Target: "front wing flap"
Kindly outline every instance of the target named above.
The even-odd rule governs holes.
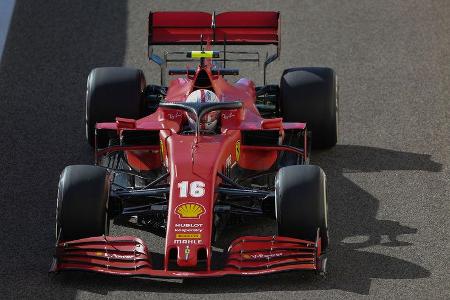
[[[314,242],[278,236],[268,237],[250,236],[240,237],[232,242],[225,256],[225,260],[221,269],[210,269],[201,271],[185,270],[171,270],[152,267],[152,256],[147,247],[140,238],[128,236],[114,237],[100,236],[58,243],[50,272],[56,272],[70,270],[83,270],[115,275],[146,277],[217,277],[229,275],[256,275],[293,270],[321,270],[322,259],[320,251],[320,238]]]

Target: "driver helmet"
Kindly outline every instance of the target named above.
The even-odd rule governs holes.
[[[215,103],[220,102],[219,98],[217,97],[215,93],[209,90],[203,89],[199,89],[194,91],[187,97],[186,102],[197,103]],[[219,111],[213,111],[206,114],[201,118],[200,123],[200,130],[215,130],[218,121],[218,117],[220,113]],[[191,118],[188,113],[188,118],[191,128],[195,128],[195,120]]]

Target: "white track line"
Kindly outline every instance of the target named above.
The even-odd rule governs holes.
[[[13,14],[15,4],[15,0],[0,0],[0,63],[2,57],[4,46],[5,48],[6,40],[7,36],[11,19]]]

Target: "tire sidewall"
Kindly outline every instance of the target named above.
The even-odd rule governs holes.
[[[94,147],[95,139],[95,129],[96,123],[105,122],[114,122],[117,117],[136,119],[143,117],[144,107],[144,92],[146,85],[145,77],[142,70],[122,67],[105,67],[93,69],[88,76],[87,83],[85,117],[86,137],[90,145]]]
[[[106,235],[109,231],[108,204],[111,179],[109,171],[105,168],[96,166],[75,165],[66,167],[62,172],[58,186],[56,217],[56,236],[57,240],[70,240],[94,236]]]
[[[322,245],[324,250],[328,245],[327,203],[326,184],[326,175],[320,167],[313,165],[298,165],[281,168],[278,172],[275,184],[275,203],[276,217],[278,225],[278,235],[315,241],[318,227],[320,230],[320,235],[322,239]]]
[[[308,130],[312,132],[312,147],[316,149],[329,148],[337,144],[338,116],[338,93],[337,76],[333,69],[329,68],[308,67],[306,68],[292,68],[284,71],[280,82],[280,91],[279,104],[281,115],[286,122],[306,122]]]

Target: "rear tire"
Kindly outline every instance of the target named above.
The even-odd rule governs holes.
[[[93,69],[87,78],[86,107],[86,138],[91,146],[95,146],[95,124],[101,122],[114,122],[116,117],[137,119],[141,117],[144,110],[144,90],[146,86],[145,76],[141,70],[131,68],[117,67],[105,67]]]
[[[58,187],[57,205],[56,214],[56,238],[60,240],[71,240],[95,236],[106,235],[109,231],[109,221],[107,212],[110,186],[110,172],[105,168],[96,166],[84,165],[72,165],[65,168],[61,174]]]
[[[280,109],[284,121],[289,122],[307,122],[307,128],[312,132],[312,147],[315,149],[321,149],[333,147],[337,143],[338,131],[338,92],[337,79],[334,71],[330,68],[309,67],[307,68],[292,68],[284,71],[280,83]]]
[[[278,235],[283,236],[297,238],[311,241],[315,241],[317,234],[317,229],[320,228],[320,235],[322,242],[322,251],[325,251],[328,245],[327,211],[326,190],[326,177],[324,172],[320,167],[313,165],[296,165],[282,168],[277,173],[275,185],[275,201],[276,217],[278,225]]]

